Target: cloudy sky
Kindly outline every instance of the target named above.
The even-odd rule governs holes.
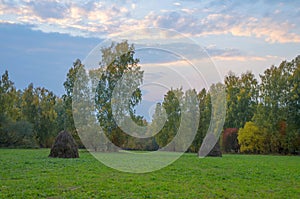
[[[146,28],[162,28],[166,30],[175,31],[183,37],[188,38],[207,52],[221,76],[226,75],[230,70],[238,74],[250,70],[257,75],[273,64],[277,65],[283,60],[290,60],[300,54],[300,1],[290,0],[262,0],[258,1],[252,0],[221,0],[201,1],[195,0],[175,1],[171,0],[155,1],[138,0],[98,1],[81,0],[77,1],[65,0],[34,1],[28,0],[0,0],[0,72],[3,73],[7,69],[17,88],[24,89],[31,81],[36,86],[43,86],[52,90],[59,95],[63,94],[63,84],[68,70],[77,58],[84,60],[91,50],[105,39],[118,36],[121,32],[135,30],[142,30]],[[173,71],[180,75],[188,66],[179,59],[170,60],[168,55],[157,57],[162,63],[146,63],[150,56],[148,52],[139,54],[150,74],[155,72],[157,76],[168,73],[169,77],[177,78]],[[158,41],[167,41],[171,38],[169,34],[161,34]],[[168,43],[164,46],[172,46],[171,49],[176,49],[179,43]],[[191,58],[197,59],[197,54],[193,54]],[[150,35],[149,39],[158,39]],[[168,67],[171,72],[165,72]],[[159,66],[153,71],[154,66]]]

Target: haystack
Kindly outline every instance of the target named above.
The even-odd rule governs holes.
[[[56,138],[51,150],[49,157],[68,158],[79,158],[78,147],[74,139],[71,134],[66,131],[61,131]]]
[[[206,156],[217,157],[222,157],[221,149],[220,146],[219,142],[216,137],[213,133],[208,133],[210,134],[207,134],[203,141],[203,144],[202,144],[200,149],[198,153],[198,156],[202,157]],[[214,146],[211,145],[214,144]]]

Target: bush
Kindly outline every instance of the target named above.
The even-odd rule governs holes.
[[[18,121],[16,122],[9,122],[4,125],[1,129],[0,138],[1,136],[0,142],[0,146],[3,147],[7,147],[26,148],[36,148],[38,147],[36,142],[35,137],[33,130],[33,125],[30,123],[26,121]]]
[[[241,152],[250,153],[264,153],[265,151],[265,138],[264,131],[257,126],[254,122],[247,122],[244,127],[239,130],[238,137],[238,141],[240,146],[240,150]]]
[[[238,128],[226,128],[223,133],[222,140],[222,146],[224,151],[228,153],[232,153],[233,152],[237,153],[239,151],[238,138],[237,140],[238,134]]]

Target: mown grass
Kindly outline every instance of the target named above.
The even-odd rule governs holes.
[[[177,161],[165,168],[154,172],[142,174],[123,173],[109,168],[102,164],[87,152],[81,151],[79,159],[62,159],[48,158],[49,149],[38,150],[4,149],[0,149],[0,198],[299,198],[300,194],[300,157],[290,156],[233,155],[225,155],[221,158],[197,158],[195,154],[185,154]]]

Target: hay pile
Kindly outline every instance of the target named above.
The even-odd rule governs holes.
[[[198,153],[198,156],[201,157],[209,156],[212,157],[222,157],[222,155],[219,141],[217,139],[213,133],[208,133],[210,134],[207,134],[203,141],[203,144],[202,144],[200,149]],[[217,143],[213,146],[212,147],[212,143]]]
[[[75,141],[71,135],[71,134],[66,131],[61,131],[56,138],[51,150],[49,157],[68,158],[79,158],[78,147]]]

